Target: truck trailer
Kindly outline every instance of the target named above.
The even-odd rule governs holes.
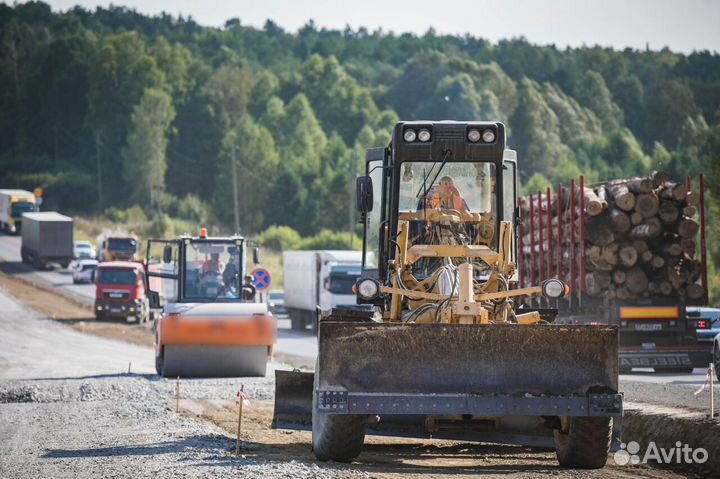
[[[19,234],[21,231],[23,213],[32,212],[37,212],[37,206],[36,198],[33,193],[25,190],[13,189],[0,189],[0,230],[4,231],[11,234]]]
[[[334,251],[330,250],[320,251],[284,251],[283,262],[285,293],[285,307],[290,317],[292,329],[303,330],[310,324],[315,331],[317,325],[318,309],[322,311],[338,308],[357,308],[356,299],[352,289],[361,272],[362,251]]]
[[[34,212],[32,213],[24,213],[22,217],[22,237],[21,256],[23,263],[30,264],[39,269],[43,269],[52,264],[57,264],[66,269],[73,258],[73,219],[56,212]]]
[[[674,181],[662,172],[655,172],[645,177],[614,180],[586,187],[584,178],[526,197],[520,199],[520,226],[522,233],[518,238],[521,253],[519,263],[520,285],[531,284],[535,278],[550,274],[567,281],[572,291],[566,298],[553,302],[537,298],[524,298],[524,303],[531,307],[550,307],[558,309],[557,324],[611,324],[619,327],[619,363],[621,371],[628,372],[634,368],[652,368],[657,372],[688,373],[695,368],[706,367],[711,360],[711,343],[702,341],[703,330],[711,327],[710,322],[687,314],[687,307],[708,305],[707,257],[705,239],[704,177]]]

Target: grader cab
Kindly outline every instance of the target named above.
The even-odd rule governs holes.
[[[378,258],[377,265],[363,264],[363,275],[356,285],[358,304],[371,305],[373,310],[331,310],[321,316],[318,334],[319,353],[315,373],[276,371],[275,427],[312,429],[313,450],[320,460],[351,461],[361,453],[365,434],[413,436],[554,447],[562,467],[597,468],[605,465],[613,434],[619,439],[619,419],[622,415],[622,397],[618,392],[618,343],[616,327],[554,325],[553,310],[515,309],[514,300],[522,296],[541,294],[550,299],[559,299],[568,292],[564,282],[550,278],[528,288],[516,289],[516,239],[517,153],[506,148],[505,126],[498,122],[401,122],[395,126],[389,147],[368,150],[366,175],[357,180],[357,201],[364,226],[364,258]]]

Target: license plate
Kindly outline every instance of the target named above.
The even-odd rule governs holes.
[[[653,331],[662,330],[662,324],[658,323],[639,323],[634,325],[636,330],[645,331]]]
[[[114,313],[118,313],[122,311],[120,308],[111,308],[110,311]]]
[[[107,295],[111,298],[122,298],[123,296],[123,294],[121,293],[110,293]]]

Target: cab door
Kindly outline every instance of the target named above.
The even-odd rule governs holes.
[[[158,309],[166,304],[178,301],[179,297],[179,286],[181,282],[181,277],[179,248],[180,244],[178,240],[148,240],[146,254],[146,287],[151,309]]]

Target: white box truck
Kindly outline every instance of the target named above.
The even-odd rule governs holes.
[[[11,234],[18,234],[21,232],[22,218],[23,213],[37,211],[37,202],[34,193],[25,190],[13,189],[0,189],[0,229]]]
[[[351,290],[361,273],[362,251],[326,251],[284,251],[283,256],[285,307],[290,317],[292,329],[301,330],[311,325],[314,330],[317,326],[318,308],[323,311],[335,308],[353,308],[357,307],[355,294]]]
[[[73,218],[54,212],[23,213],[21,253],[23,263],[30,264],[39,269],[44,269],[51,264],[58,264],[63,268],[67,268],[73,257]]]

